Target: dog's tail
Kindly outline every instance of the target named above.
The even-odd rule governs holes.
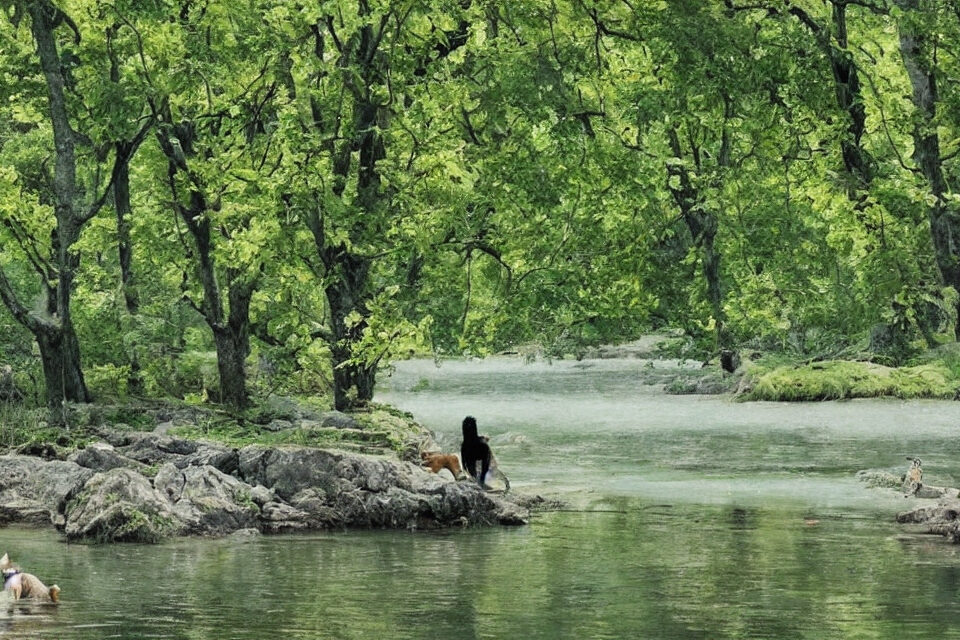
[[[57,603],[59,600],[60,588],[56,585],[54,585],[49,588],[49,596],[52,602]]]

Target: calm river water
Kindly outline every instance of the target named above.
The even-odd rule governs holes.
[[[55,533],[18,529],[0,529],[0,549],[46,580],[62,586],[60,606],[0,606],[0,635],[11,638],[335,638],[373,640],[380,638],[652,638],[960,638],[960,549],[935,538],[907,534],[892,518],[911,502],[891,492],[869,489],[853,478],[859,468],[906,469],[905,456],[921,456],[930,483],[956,485],[960,477],[960,404],[947,402],[859,401],[817,404],[737,403],[714,397],[670,397],[642,383],[645,362],[632,360],[524,364],[516,360],[497,359],[473,363],[406,362],[384,383],[377,399],[405,408],[434,430],[446,450],[458,449],[460,420],[469,413],[478,418],[515,490],[563,497],[571,509],[536,516],[530,526],[421,533],[379,531],[219,540],[180,540],[158,545],[81,546],[63,544]]]

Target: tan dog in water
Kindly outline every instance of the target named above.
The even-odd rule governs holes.
[[[455,479],[459,479],[463,472],[459,459],[456,454],[447,454],[436,452],[430,452],[422,451],[420,455],[424,465],[430,469],[433,473],[439,473],[439,471],[445,468],[450,471]]]
[[[11,591],[15,600],[26,598],[44,600],[56,603],[59,599],[60,588],[56,585],[48,587],[38,578],[32,574],[21,571],[11,563],[6,552],[0,559],[0,570],[3,576],[3,589]]]

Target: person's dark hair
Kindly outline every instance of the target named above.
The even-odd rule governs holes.
[[[479,437],[476,419],[470,415],[463,419],[462,427],[463,441],[461,445],[461,457],[464,467],[470,475],[483,485],[483,479],[489,468],[491,459],[491,451],[485,440]]]
[[[470,415],[464,418],[462,425],[462,432],[464,439],[476,439],[478,436],[478,429],[476,419]]]

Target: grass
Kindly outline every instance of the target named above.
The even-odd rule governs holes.
[[[187,416],[193,424],[173,429],[170,434],[185,438],[213,440],[237,448],[252,444],[277,445],[285,444],[326,448],[338,448],[370,453],[403,452],[427,433],[409,414],[383,405],[373,405],[366,410],[349,414],[357,423],[357,428],[339,428],[316,426],[270,431],[264,426],[283,412],[267,406],[258,406],[242,412],[229,412],[218,406],[190,407]],[[46,408],[35,408],[13,403],[0,403],[0,451],[18,452],[49,458],[64,458],[71,452],[99,439],[99,427],[137,431],[152,431],[157,424],[159,414],[171,415],[186,408],[181,403],[157,401],[153,402],[138,401],[116,405],[70,405],[67,414],[67,427],[55,423]],[[289,400],[293,405],[314,408],[312,404],[298,399]],[[319,411],[328,406],[316,406]]]
[[[427,432],[415,422],[410,415],[386,406],[375,405],[365,412],[350,414],[358,423],[360,428],[348,429],[315,426],[307,428],[292,428],[274,432],[266,430],[262,425],[249,421],[220,417],[177,428],[170,432],[174,435],[185,438],[213,440],[234,448],[238,448],[252,444],[309,446],[323,448],[342,448],[371,453],[390,451],[401,453],[406,449],[411,441],[419,439]]]
[[[960,393],[960,365],[956,369],[940,359],[909,367],[893,368],[867,362],[849,361],[827,361],[798,366],[780,366],[769,369],[758,368],[749,374],[753,380],[752,388],[740,397],[745,400],[808,401],[882,397],[956,399]]]
[[[35,408],[13,403],[0,403],[0,450],[19,451],[32,455],[42,455],[46,457],[61,457],[71,450],[82,448],[91,442],[98,439],[88,425],[65,428],[49,420],[49,412],[44,408]]]

